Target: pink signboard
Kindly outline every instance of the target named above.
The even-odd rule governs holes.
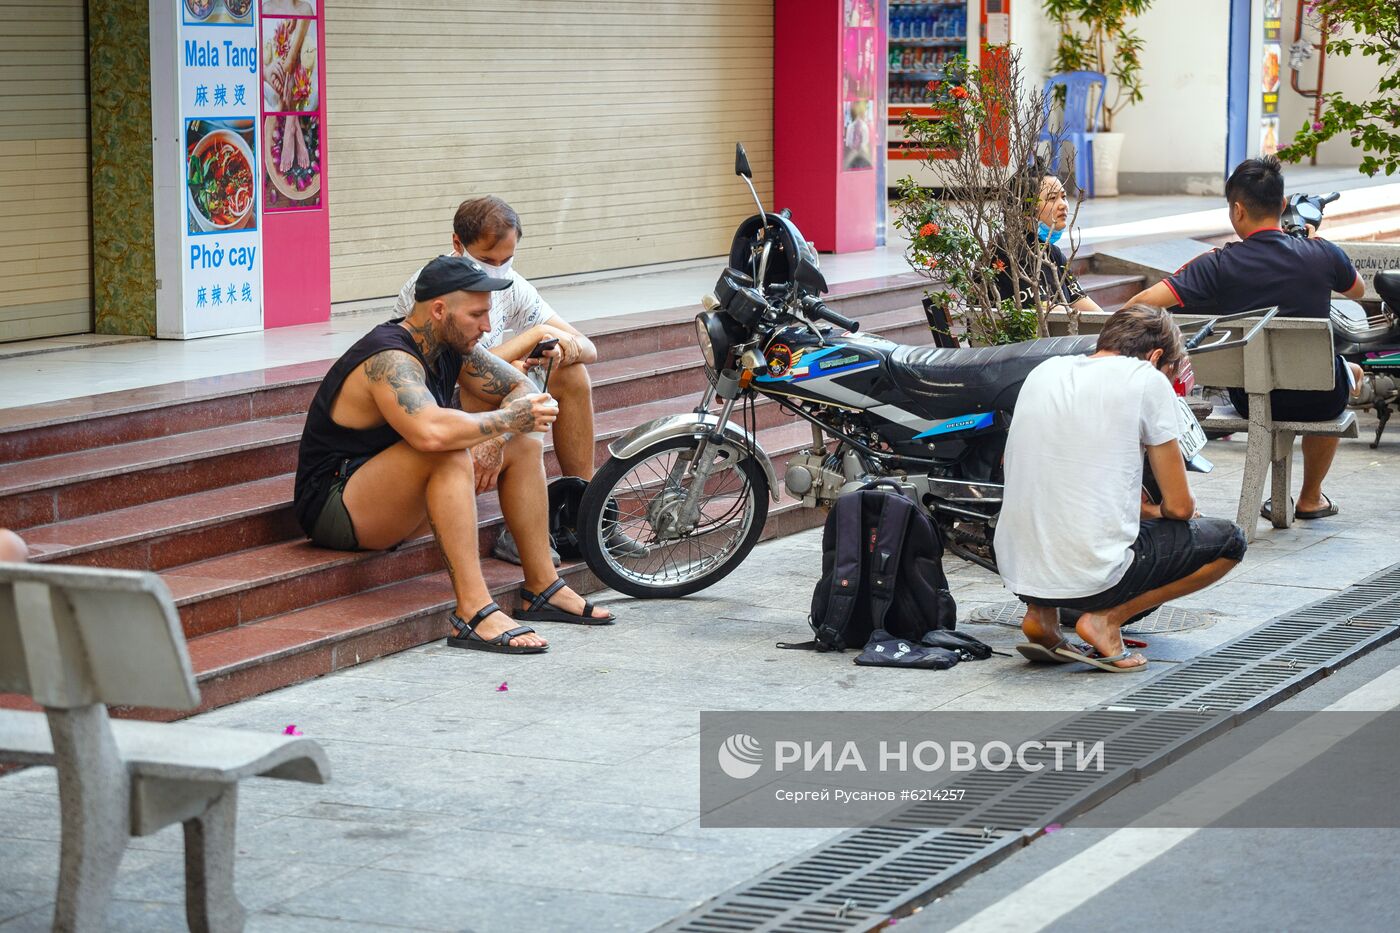
[[[260,75],[262,88],[260,182],[263,196],[264,322],[267,328],[329,320],[330,310],[330,279],[325,76],[324,21],[326,0],[262,0],[260,11]]]

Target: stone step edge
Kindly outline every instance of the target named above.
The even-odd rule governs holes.
[[[329,359],[285,365],[219,376],[180,381],[0,410],[0,436],[32,429],[129,414],[270,390],[319,380],[333,360]],[[638,326],[637,316],[671,312],[648,312],[579,322],[579,330],[589,336],[650,329],[683,323],[693,318],[700,309],[698,303],[694,306],[674,309],[675,319],[650,320]],[[840,301],[893,291],[907,290],[923,280],[912,272],[896,277],[884,277],[843,283],[844,290],[832,297]],[[156,398],[124,404],[119,401],[122,397],[150,395],[181,386],[188,387],[187,393],[177,398]],[[892,278],[909,280],[878,286],[871,283],[888,281]],[[613,331],[593,330],[603,324],[616,327]]]
[[[250,656],[229,663],[195,670],[203,698],[200,708],[177,716],[192,715],[351,667],[404,650],[441,640],[447,635],[445,617],[454,600],[449,596],[430,604],[413,606],[394,618],[371,620],[361,627],[325,633],[301,643]],[[771,509],[760,541],[767,541],[819,526],[826,516],[823,511],[804,508],[795,500],[787,499]],[[518,568],[485,558],[482,563],[493,600],[509,599],[523,582]],[[588,596],[604,588],[583,562],[572,562],[559,569],[560,576],[581,595]],[[325,669],[268,676],[280,666],[318,652],[326,652]],[[356,642],[366,642],[401,629],[399,642],[378,652],[370,645],[351,648]],[[205,639],[231,639],[237,628],[190,639],[192,655],[201,653],[195,646]],[[424,580],[448,580],[444,571],[387,585],[406,586]],[[321,603],[320,607],[381,593],[383,587]],[[128,711],[144,718],[173,718],[168,711]],[[287,613],[237,627],[246,630],[287,618]],[[490,578],[515,570],[503,583],[490,584]],[[353,651],[353,656],[340,657],[340,653]],[[625,618],[618,624],[629,624]]]

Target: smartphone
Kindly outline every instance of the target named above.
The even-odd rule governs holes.
[[[547,351],[554,349],[558,345],[559,341],[557,337],[547,337],[538,342],[529,354],[528,358],[533,359],[538,359],[543,357]]]

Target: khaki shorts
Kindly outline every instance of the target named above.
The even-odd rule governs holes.
[[[320,547],[346,551],[355,551],[360,549],[352,521],[343,501],[344,490],[350,476],[364,461],[357,462],[345,460],[331,477],[329,491],[310,535],[312,543]]]

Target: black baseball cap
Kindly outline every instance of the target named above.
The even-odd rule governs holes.
[[[419,302],[431,300],[455,291],[487,292],[503,290],[511,287],[513,283],[510,279],[495,278],[488,275],[485,269],[473,259],[464,256],[444,255],[430,261],[419,273],[415,287],[415,300]]]

